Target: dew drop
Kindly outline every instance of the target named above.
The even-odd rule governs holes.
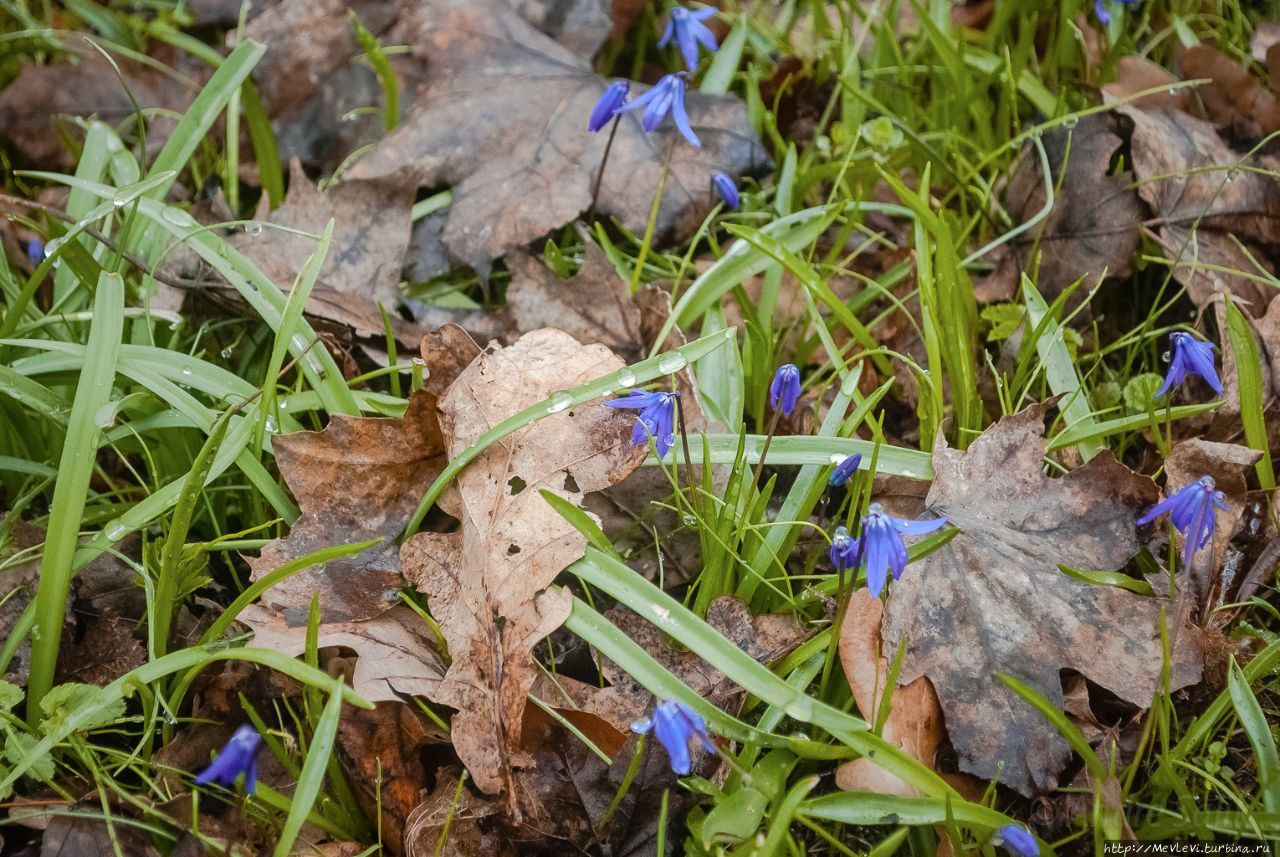
[[[547,409],[547,414],[554,414],[563,411],[569,407],[572,401],[572,397],[568,393],[562,392],[557,392],[550,397]]]
[[[116,192],[111,198],[112,205],[117,208],[122,208],[131,201],[132,193],[131,191],[120,190]]]
[[[1177,88],[1170,88],[1168,91],[1168,95],[1172,97],[1177,97],[1178,93]]]
[[[278,425],[274,417],[268,415],[264,421],[264,428],[267,433],[272,434],[278,433]]]
[[[57,253],[65,242],[65,238],[55,238],[47,243],[45,247],[44,257],[47,258]]]
[[[189,376],[193,374],[193,369],[189,366],[183,366],[181,369],[181,374],[185,376]]]
[[[790,737],[795,740],[800,741],[809,741],[810,737],[808,733],[804,731],[798,730],[791,733]]]
[[[642,733],[646,732],[651,728],[652,720],[650,717],[641,717],[631,722],[630,727],[631,731],[638,733]]]
[[[834,465],[838,465],[844,461],[848,457],[838,453],[832,453],[829,457],[830,463]]]
[[[233,355],[233,350],[230,346],[223,348],[220,352],[220,356],[224,359],[228,359]]]
[[[694,515],[685,513],[682,517],[683,524],[688,527],[694,527],[697,523],[697,519]]]
[[[1165,363],[1169,363],[1171,359],[1171,355],[1169,351],[1165,350],[1161,355],[1161,360]]]
[[[624,368],[617,373],[616,378],[617,384],[622,388],[628,388],[634,386],[636,382],[636,375],[629,369]]]
[[[1072,116],[1065,119],[1063,123],[1063,127],[1070,129],[1077,127],[1079,120],[1077,116]]]
[[[1227,171],[1226,178],[1226,182],[1234,182],[1239,174],[1239,170],[1234,168]]]
[[[250,237],[256,237],[262,234],[263,230],[263,224],[257,220],[244,223],[244,230]]]
[[[679,371],[687,366],[688,362],[684,355],[678,352],[669,352],[660,356],[658,360],[657,366],[660,372],[664,374],[671,374]]]
[[[808,721],[813,715],[814,708],[812,698],[803,695],[797,697],[784,706],[784,712],[791,718],[804,721]]]
[[[103,531],[104,537],[111,541],[118,541],[128,533],[129,529],[126,525],[118,521],[112,521]]]

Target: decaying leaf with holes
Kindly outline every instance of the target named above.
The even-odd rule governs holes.
[[[450,730],[455,749],[482,791],[514,793],[513,769],[526,761],[519,748],[525,699],[537,673],[531,649],[569,616],[571,601],[567,591],[549,589],[557,574],[582,554],[586,540],[547,503],[540,492],[549,491],[573,503],[622,479],[639,466],[647,448],[630,443],[632,421],[596,404],[550,411],[545,417],[488,448],[461,473],[456,483],[461,524],[459,533],[419,533],[403,545],[401,556],[405,576],[429,597],[429,606],[447,641],[452,661],[432,700],[456,709]],[[440,401],[440,423],[449,457],[456,457],[486,431],[528,406],[624,366],[623,361],[602,345],[583,345],[561,331],[545,329],[529,332],[507,348],[491,345],[461,373]]]

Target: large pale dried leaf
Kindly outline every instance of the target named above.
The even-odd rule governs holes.
[[[353,690],[368,700],[375,702],[401,699],[400,694],[428,697],[435,695],[445,668],[426,626],[419,616],[408,607],[396,607],[367,621],[321,623],[317,639],[319,648],[339,647],[352,650],[358,657],[352,679]],[[279,615],[255,605],[241,612],[240,620],[254,631],[254,645],[275,650],[291,656],[302,654],[306,647],[306,626],[291,626]]]
[[[444,633],[453,660],[443,683],[431,699],[457,709],[450,728],[455,748],[479,788],[491,794],[513,785],[513,764],[522,761],[518,751],[523,709],[536,672],[531,649],[569,616],[570,598],[566,591],[548,589],[558,573],[582,554],[586,540],[553,509],[539,493],[548,490],[576,504],[585,494],[614,484],[638,467],[646,450],[630,442],[631,421],[595,404],[554,412],[487,449],[458,476],[460,533],[419,533],[401,548],[405,575],[428,596],[430,609]],[[456,456],[489,429],[524,408],[625,365],[603,345],[585,346],[560,331],[546,329],[528,333],[508,348],[491,345],[459,375],[440,402],[441,425],[449,455]]]
[[[1034,261],[1024,257],[1035,247],[1041,255],[1037,285],[1046,296],[1055,297],[1065,288],[1083,276],[1089,289],[1103,273],[1116,278],[1130,274],[1130,260],[1137,246],[1141,211],[1130,173],[1113,174],[1110,161],[1123,142],[1113,131],[1110,117],[1099,114],[1085,117],[1073,129],[1059,128],[1041,137],[1049,162],[1052,186],[1058,189],[1050,216],[1018,242],[1024,256],[1022,267],[1029,269]],[[1036,148],[1026,147],[1004,194],[1007,211],[1020,223],[1029,220],[1043,209],[1046,199],[1042,163]]]
[[[268,277],[287,290],[316,249],[317,241],[309,236],[321,233],[330,219],[335,221],[333,238],[307,306],[307,313],[344,322],[343,316],[327,311],[331,303],[351,303],[357,311],[376,316],[376,303],[380,302],[389,309],[394,305],[402,260],[409,242],[414,188],[386,181],[343,180],[322,194],[307,177],[296,159],[291,162],[289,192],[281,207],[265,217],[265,221],[285,229],[263,228],[252,233],[240,232],[230,237],[230,243],[256,264]]]
[[[403,419],[361,418],[335,415],[322,432],[303,432],[273,438],[273,447],[279,468],[303,512],[287,536],[267,544],[259,557],[248,559],[256,580],[290,560],[330,546],[376,538],[385,540],[366,551],[296,574],[265,592],[261,603],[281,613],[291,626],[305,625],[313,593],[319,595],[323,621],[346,622],[372,618],[398,603],[394,590],[402,584],[398,549],[392,540],[403,528],[425,489],[444,467],[444,452],[431,396],[421,393],[412,397]]]
[[[436,0],[416,6],[403,17],[395,38],[410,46],[415,60],[426,64],[426,80],[401,125],[352,169],[351,176],[370,178],[393,176],[410,185],[451,185],[454,195],[442,237],[454,260],[487,275],[493,259],[539,238],[586,211],[609,132],[588,133],[585,120],[607,83],[592,72],[589,64],[522,20],[508,5],[497,0]],[[635,233],[643,231],[667,153],[673,153],[657,224],[657,235],[667,236],[691,230],[709,207],[708,175],[715,168],[735,175],[761,166],[768,158],[747,121],[745,107],[736,97],[688,94],[690,119],[704,146],[696,151],[668,123],[654,135],[643,132],[638,111],[625,113],[615,138],[596,210],[616,217]]]
[[[1161,667],[1160,602],[1114,588],[1083,583],[1060,572],[1058,565],[1087,570],[1120,570],[1139,549],[1133,518],[1157,496],[1150,480],[1132,473],[1106,452],[1059,480],[1043,473],[1045,404],[1005,418],[982,434],[965,453],[948,448],[940,433],[933,455],[936,477],[927,499],[927,508],[949,517],[961,534],[911,567],[891,590],[881,630],[887,649],[908,644],[899,681],[907,683],[928,675],[945,711],[947,729],[963,771],[998,780],[1026,794],[1054,787],[1071,753],[1052,725],[995,678],[1003,672],[1035,688],[1055,705],[1064,703],[1058,670],[1071,667],[1133,705],[1146,706],[1159,683]],[[1199,679],[1198,635],[1189,627],[1179,632],[1172,686],[1177,689]]]
[[[1134,121],[1131,145],[1134,171],[1139,181],[1139,193],[1161,219],[1159,234],[1167,256],[1180,261],[1175,273],[1198,306],[1205,308],[1218,292],[1229,290],[1244,300],[1249,314],[1262,315],[1272,294],[1265,284],[1229,271],[1256,273],[1254,264],[1236,242],[1241,242],[1264,265],[1268,258],[1255,248],[1280,243],[1280,184],[1272,176],[1240,168],[1270,164],[1264,157],[1256,165],[1226,146],[1211,123],[1175,110],[1125,106],[1118,109]]]
[[[648,355],[641,331],[641,311],[632,297],[627,283],[621,279],[603,251],[593,242],[587,240],[584,260],[578,272],[567,280],[562,280],[541,261],[523,252],[509,254],[506,261],[513,277],[506,293],[508,311],[518,332],[551,326],[566,332],[583,342],[599,342],[632,362]]]

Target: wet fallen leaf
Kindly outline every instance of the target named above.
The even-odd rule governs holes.
[[[423,764],[421,750],[429,744],[429,736],[415,710],[398,702],[378,703],[374,710],[348,709],[339,724],[338,747],[344,766],[349,770],[364,812],[370,818],[381,817],[380,829],[388,851],[393,854],[402,854],[407,820],[425,795],[428,774]]]
[[[588,240],[582,265],[574,276],[566,280],[561,279],[539,259],[522,252],[508,254],[506,261],[513,277],[506,293],[507,309],[518,332],[551,326],[564,331],[579,340],[600,342],[632,363],[648,354],[641,331],[641,313],[632,297],[627,283],[621,279],[603,251],[593,242]]]
[[[487,449],[461,473],[457,481],[460,533],[418,533],[401,548],[404,573],[425,595],[447,641],[452,661],[443,682],[430,698],[457,710],[450,729],[455,748],[480,790],[493,794],[505,788],[512,800],[513,768],[525,761],[519,750],[522,714],[536,671],[531,649],[569,616],[569,593],[548,588],[559,572],[582,554],[586,540],[544,501],[540,491],[550,491],[577,504],[585,494],[616,483],[638,467],[647,450],[630,442],[631,421],[593,403],[555,412]],[[506,349],[492,344],[460,374],[440,401],[441,426],[449,456],[456,456],[489,429],[520,410],[625,365],[603,345],[585,346],[558,330],[530,331]]]
[[[1280,129],[1280,99],[1246,68],[1211,46],[1197,45],[1187,48],[1178,61],[1185,79],[1209,79],[1210,83],[1198,87],[1196,91],[1210,119],[1221,128],[1230,129],[1231,137],[1257,140]]]
[[[586,132],[585,119],[606,85],[583,60],[525,22],[508,6],[495,0],[434,0],[409,9],[394,37],[410,47],[414,61],[425,63],[426,77],[402,123],[350,170],[351,177],[390,178],[410,186],[452,186],[453,199],[441,237],[454,260],[487,277],[493,259],[541,237],[587,210],[608,134]],[[708,181],[712,168],[736,175],[762,166],[768,158],[749,125],[744,106],[736,97],[689,94],[687,104],[693,127],[704,143],[701,150],[692,149],[670,126],[651,135],[642,131],[636,110],[623,115],[602,184],[597,211],[614,216],[635,233],[643,231],[668,151],[672,159],[655,231],[658,236],[687,233],[711,205]]]
[[[1082,118],[1074,128],[1059,128],[1044,134],[1041,139],[1050,164],[1052,186],[1058,190],[1050,216],[1018,242],[1023,254],[1021,269],[1028,270],[1035,261],[1025,257],[1035,248],[1040,253],[1038,287],[1050,300],[1083,276],[1086,290],[1094,285],[1100,276],[1125,277],[1131,272],[1130,261],[1137,247],[1141,210],[1130,172],[1113,173],[1111,159],[1124,142],[1113,132],[1111,118],[1100,113]],[[1046,203],[1045,184],[1041,160],[1034,146],[1025,147],[1004,194],[1006,208],[1017,223],[1026,222],[1040,212]]]
[[[1126,106],[1117,109],[1134,121],[1131,149],[1139,194],[1161,219],[1158,234],[1168,257],[1179,261],[1174,275],[1186,285],[1191,299],[1203,309],[1219,291],[1228,290],[1244,300],[1249,315],[1262,315],[1272,294],[1263,283],[1230,271],[1254,272],[1255,266],[1240,245],[1265,264],[1268,257],[1257,247],[1280,243],[1280,186],[1270,176],[1246,169],[1254,164],[1268,169],[1269,159],[1259,158],[1256,164],[1227,147],[1210,123],[1178,111],[1161,108],[1145,109]]]
[[[378,320],[376,304],[380,301],[389,311],[395,307],[402,260],[409,242],[414,189],[384,181],[343,180],[323,193],[309,180],[296,159],[291,162],[288,196],[277,210],[263,216],[265,223],[284,228],[256,227],[253,232],[238,232],[228,240],[275,282],[287,291],[316,248],[316,238],[331,218],[335,222],[333,238],[307,306],[308,314],[341,322],[349,321],[351,314],[328,311],[333,304],[351,304],[357,313]],[[373,329],[357,331],[363,335],[383,332],[380,320]]]
[[[1145,109],[1159,108],[1178,109],[1190,114],[1196,114],[1194,92],[1188,88],[1174,88],[1179,82],[1178,78],[1162,66],[1140,56],[1133,55],[1120,58],[1115,68],[1115,79],[1102,87],[1105,97],[1114,101],[1136,96],[1140,91],[1149,93],[1129,102],[1134,108]]]
[[[986,430],[965,452],[949,449],[940,433],[934,452],[935,479],[927,499],[928,509],[948,516],[961,534],[911,567],[890,593],[881,630],[887,649],[906,641],[900,684],[928,676],[938,694],[961,769],[987,779],[997,779],[1025,794],[1054,787],[1071,751],[1049,722],[994,677],[1003,672],[1033,687],[1056,705],[1064,704],[1058,670],[1071,667],[1133,705],[1147,706],[1161,677],[1160,600],[1139,597],[1121,589],[1083,583],[1060,572],[1058,565],[1087,570],[1120,570],[1138,550],[1134,514],[1156,499],[1154,485],[1117,462],[1106,452],[1058,480],[1043,473],[1045,405],[1034,405]],[[1180,629],[1171,686],[1178,689],[1199,679],[1200,659],[1195,628]]]
[[[40,857],[116,857],[121,853],[137,857],[159,857],[159,852],[149,844],[144,832],[136,826],[121,820],[109,826],[106,820],[86,814],[74,814],[53,816],[44,832],[41,843]],[[87,808],[86,813],[95,811]],[[101,813],[100,807],[95,812]]]
[[[280,613],[290,626],[304,626],[313,594],[318,594],[324,622],[350,622],[373,618],[398,603],[395,591],[402,583],[398,548],[392,540],[404,526],[426,487],[444,468],[444,450],[431,397],[419,393],[412,397],[403,419],[363,418],[334,415],[325,430],[274,437],[273,446],[277,463],[302,512],[289,534],[266,545],[259,556],[248,560],[256,580],[290,560],[333,545],[381,537],[383,542],[361,553],[295,574],[264,593],[262,604]]]
[[[113,125],[130,126],[129,118],[137,112],[133,100],[148,113],[147,144],[153,155],[161,146],[177,122],[165,114],[184,112],[200,83],[180,74],[176,78],[118,56],[113,56],[124,79],[123,85],[109,61],[91,46],[72,51],[65,61],[24,65],[17,78],[0,91],[0,134],[9,140],[29,162],[43,169],[67,169],[75,165],[75,159],[64,143],[62,133],[80,136],[75,124],[59,117],[96,117]],[[161,55],[160,61],[179,62],[178,57]],[[185,70],[198,74],[200,69],[194,66]]]
[[[84,617],[74,635],[65,639],[59,651],[57,681],[79,682],[103,687],[147,661],[147,651],[134,633],[135,625],[111,610],[90,617]]]

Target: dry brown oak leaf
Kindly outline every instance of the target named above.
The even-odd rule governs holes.
[[[552,413],[490,447],[461,472],[456,483],[460,533],[419,533],[402,546],[404,575],[428,596],[430,611],[440,625],[453,661],[432,700],[456,709],[450,730],[455,749],[479,788],[490,794],[513,787],[512,767],[526,762],[519,749],[523,709],[537,670],[530,650],[568,617],[572,601],[567,591],[548,589],[560,571],[582,555],[586,540],[549,505],[540,492],[549,491],[577,505],[587,492],[603,490],[638,468],[645,449],[630,442],[632,421],[592,403]],[[440,401],[440,422],[449,456],[456,457],[482,434],[519,411],[562,391],[623,367],[623,361],[602,345],[583,345],[559,330],[530,331],[506,349],[492,344],[460,374]]]
[[[416,393],[400,419],[333,416],[323,432],[299,432],[273,438],[273,449],[279,469],[302,511],[288,535],[267,544],[258,557],[248,559],[255,581],[288,561],[331,546],[378,538],[383,541],[357,554],[297,573],[267,590],[260,603],[281,615],[290,627],[305,627],[313,594],[317,594],[323,623],[354,622],[372,619],[400,603],[395,590],[402,585],[399,551],[393,540],[407,522],[427,486],[439,475],[445,465],[444,448],[431,395]]]
[[[426,76],[404,121],[349,172],[354,179],[394,176],[416,186],[452,185],[453,199],[441,238],[454,260],[487,276],[493,260],[573,220],[590,207],[593,186],[610,132],[588,133],[587,117],[608,83],[592,72],[589,60],[575,55],[525,21],[508,4],[487,0],[425,0],[406,13],[392,35],[395,43],[408,44],[417,66],[425,62]],[[671,160],[655,231],[660,238],[691,231],[711,205],[708,181],[713,168],[735,176],[761,168],[769,158],[751,128],[743,103],[734,96],[690,93],[685,101],[693,128],[703,144],[699,151],[683,140],[668,121],[652,135],[640,128],[640,109],[623,114],[603,179],[596,211],[616,217],[633,233],[643,231],[668,152]],[[636,83],[633,96],[645,88]]]
[[[1064,477],[1051,479],[1043,473],[1043,421],[1048,405],[1034,405],[986,430],[966,452],[950,449],[940,434],[932,457],[936,474],[925,505],[936,514],[945,514],[961,532],[946,545],[914,564],[890,592],[881,629],[886,652],[907,641],[899,682],[905,685],[927,675],[937,692],[961,769],[987,779],[996,779],[1026,794],[1055,787],[1071,755],[1068,746],[1048,721],[999,681],[998,672],[1028,684],[1060,708],[1064,703],[1059,670],[1071,668],[1135,706],[1147,707],[1159,681],[1161,668],[1160,601],[1137,596],[1122,589],[1084,583],[1061,572],[1058,565],[1087,570],[1118,570],[1138,551],[1134,514],[1157,499],[1153,482],[1129,470],[1105,452]],[[1186,627],[1169,630],[1178,636],[1172,688],[1180,688],[1200,679],[1201,665],[1198,633]]]

